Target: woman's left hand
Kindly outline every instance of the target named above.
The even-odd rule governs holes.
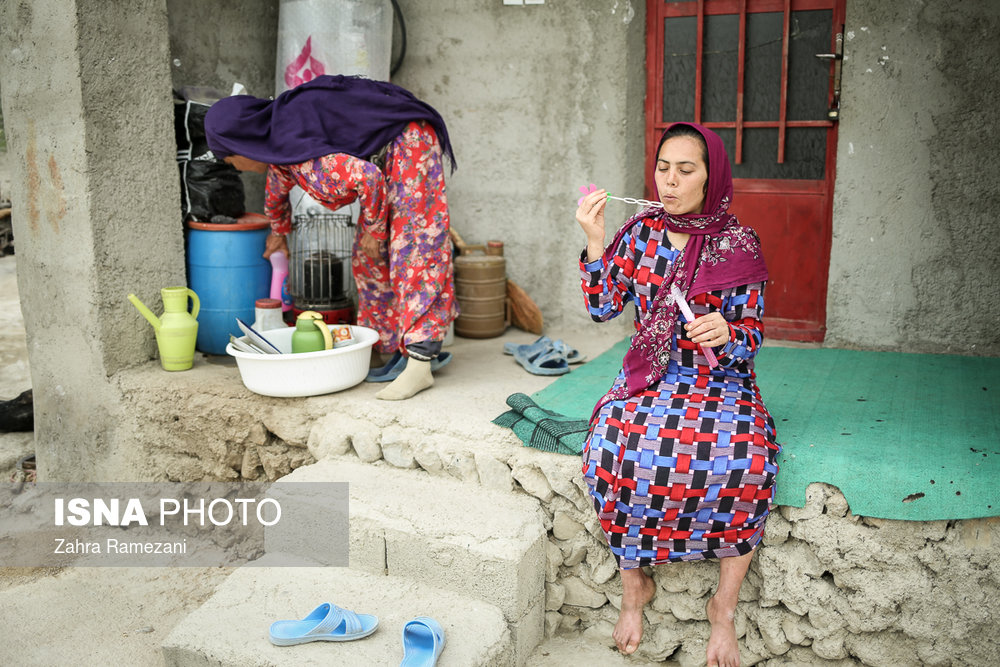
[[[373,236],[367,233],[363,232],[360,241],[360,246],[363,253],[369,257],[378,257],[381,249],[381,242]]]
[[[684,324],[688,336],[693,342],[703,346],[718,347],[726,344],[730,339],[730,332],[728,323],[720,312],[713,312],[696,318],[691,322]]]

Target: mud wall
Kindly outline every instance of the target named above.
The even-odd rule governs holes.
[[[403,0],[400,4],[407,18],[408,44],[406,61],[393,79],[440,109],[449,126],[460,168],[448,182],[452,223],[468,241],[504,240],[508,276],[526,288],[542,309],[547,323],[560,326],[590,323],[580,297],[577,264],[585,240],[574,218],[579,186],[593,182],[616,193],[644,191],[645,3],[636,0],[551,2],[539,5],[507,6],[493,0],[464,2]],[[632,210],[623,206],[621,222]]]

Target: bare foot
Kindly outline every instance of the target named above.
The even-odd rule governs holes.
[[[724,609],[714,596],[706,603],[706,610],[711,626],[711,633],[707,649],[707,667],[740,667],[740,656],[737,641],[734,617],[735,609]]]
[[[624,654],[629,655],[636,651],[642,636],[643,609],[654,596],[656,587],[652,579],[640,568],[621,570],[623,593],[619,619],[613,632],[613,637],[619,650]]]

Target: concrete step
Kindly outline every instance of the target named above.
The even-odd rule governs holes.
[[[677,662],[650,662],[634,657],[625,656],[616,649],[611,639],[603,643],[595,642],[584,637],[557,637],[547,639],[538,646],[527,659],[525,667],[557,667],[599,665],[603,667],[679,667]]]
[[[286,484],[318,482],[348,482],[350,491],[350,569],[411,580],[495,605],[504,613],[514,643],[516,663],[521,665],[544,635],[544,580],[547,541],[543,514],[536,499],[525,494],[498,491],[413,469],[394,468],[383,463],[365,464],[353,459],[327,458],[308,466],[302,466],[274,484],[272,490]],[[308,554],[309,544],[302,544],[295,552],[320,561],[323,554]],[[302,535],[301,525],[293,529]]]
[[[354,667],[397,666],[403,658],[402,629],[407,620],[423,615],[437,619],[445,630],[445,647],[438,666],[515,665],[514,645],[503,613],[491,604],[403,578],[365,573],[345,568],[323,567],[241,567],[226,579],[204,605],[175,626],[162,645],[166,667],[295,667],[316,665]],[[370,637],[348,642],[315,642],[282,648],[269,643],[268,628],[274,620],[302,618],[324,601],[358,612],[377,615],[380,627]]]
[[[295,483],[346,482],[349,487],[349,567],[276,567],[293,562],[312,564],[329,562],[330,539],[310,539],[329,527],[330,501],[314,495],[314,487],[286,491],[298,500],[294,521],[282,521],[266,530],[266,543],[292,547],[290,555],[268,547],[268,554],[251,566],[238,569],[199,610],[176,626],[162,646],[167,664],[176,666],[317,664],[360,665],[398,664],[402,657],[400,633],[405,622],[417,615],[433,616],[444,625],[448,643],[440,665],[523,665],[544,634],[544,584],[546,537],[544,518],[536,499],[527,495],[497,491],[416,470],[394,468],[383,463],[365,464],[353,459],[324,459],[285,476],[271,487],[269,495],[278,497]],[[301,618],[323,601],[381,617],[380,630],[367,639],[344,643],[319,642],[295,647],[274,647],[267,641],[267,628],[273,620]]]

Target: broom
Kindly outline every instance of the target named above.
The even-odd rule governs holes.
[[[541,335],[543,328],[543,316],[537,305],[523,289],[508,278],[506,284],[506,295],[509,306],[510,322],[513,326],[537,335]],[[459,234],[452,228],[450,234],[454,244],[460,255],[473,250],[479,250],[485,252],[485,247],[481,245],[467,245]]]
[[[542,334],[543,328],[543,318],[540,309],[524,290],[514,282],[508,279],[506,285],[506,294],[511,306],[511,324],[521,329],[538,335]]]

